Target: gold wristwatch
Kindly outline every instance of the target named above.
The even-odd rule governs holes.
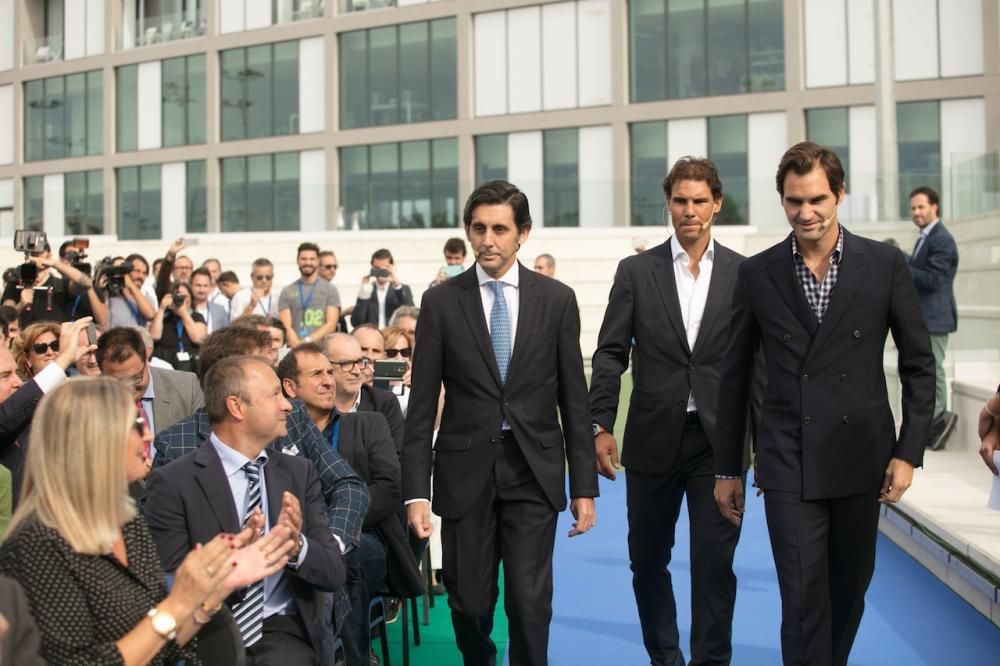
[[[173,641],[176,637],[177,622],[173,615],[167,612],[154,607],[149,610],[147,615],[151,620],[154,631],[167,641]]]

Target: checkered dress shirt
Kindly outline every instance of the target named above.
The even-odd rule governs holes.
[[[823,317],[829,305],[830,299],[838,278],[839,267],[843,253],[844,237],[843,230],[840,229],[837,243],[829,258],[830,265],[821,283],[806,265],[803,257],[799,252],[794,234],[792,234],[792,252],[796,272],[806,298],[818,321],[822,322]]]

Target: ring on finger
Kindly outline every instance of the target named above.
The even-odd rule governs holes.
[[[210,577],[215,575],[215,571],[212,566],[208,566],[207,565],[206,570],[207,573]]]

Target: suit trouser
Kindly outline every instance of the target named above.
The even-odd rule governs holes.
[[[764,494],[767,523],[777,572],[782,605],[781,641],[784,665],[845,666],[864,610],[864,596],[873,575],[878,521],[878,506],[876,493],[827,500],[803,501],[800,493],[767,490]]]
[[[366,529],[362,534],[358,547],[346,555],[347,577],[346,587],[352,610],[338,631],[344,645],[345,661],[347,666],[370,666],[369,602],[372,595],[377,595],[381,593],[386,570],[386,549],[379,536],[372,531]]]
[[[634,590],[645,646],[653,665],[671,666],[684,656],[679,641],[676,607],[669,566],[675,539],[675,527],[683,499],[686,494],[690,522],[691,604],[692,609],[691,664],[729,664],[732,656],[732,623],[737,585],[732,565],[740,531],[722,516],[714,499],[713,451],[698,421],[685,424],[677,466],[664,474],[649,475],[630,469],[626,471],[629,530],[628,540]]]
[[[947,400],[948,396],[946,372],[944,367],[944,363],[947,349],[948,333],[940,334],[931,333],[930,336],[932,351],[934,356],[936,376],[935,389],[935,403],[933,415],[936,420],[943,412],[947,410]]]
[[[531,472],[514,437],[498,438],[495,446],[494,473],[467,514],[458,520],[442,518],[443,581],[448,593],[456,639],[466,666],[491,666],[496,663],[497,648],[490,637],[498,594],[498,564],[503,561],[505,597],[504,603],[509,629],[509,658],[511,666],[545,666],[552,609],[552,560],[557,514]]]
[[[246,666],[319,666],[322,662],[311,646],[309,637],[299,617],[293,615],[289,616],[275,615],[264,620],[262,639],[246,650]]]

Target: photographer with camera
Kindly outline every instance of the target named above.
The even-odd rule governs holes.
[[[156,314],[157,304],[154,293],[142,290],[149,271],[145,258],[138,254],[132,254],[126,257],[122,267],[109,267],[98,275],[98,286],[106,290],[109,315],[109,328],[124,326],[138,326],[147,327]]]
[[[372,256],[370,273],[362,278],[362,283],[351,318],[351,326],[356,327],[366,323],[376,324],[380,329],[386,327],[394,311],[401,306],[414,304],[410,287],[399,281],[391,252],[385,248],[377,250]],[[371,278],[375,278],[374,285]]]
[[[171,291],[164,296],[150,326],[150,332],[154,341],[154,355],[171,364],[174,369],[197,373],[197,356],[201,343],[207,335],[207,326],[201,314],[193,311],[191,287],[186,283],[181,282],[172,284]]]

